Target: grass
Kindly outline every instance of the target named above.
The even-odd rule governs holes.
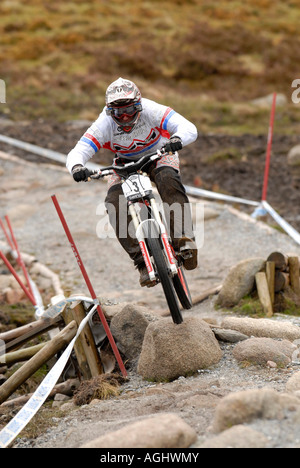
[[[261,109],[251,104],[251,100],[275,92],[286,94],[288,101],[277,121],[281,133],[294,133],[298,125],[298,108],[290,101],[292,81],[299,77],[297,56],[300,45],[298,34],[300,12],[296,1],[266,0],[237,1],[185,0],[138,1],[125,3],[120,0],[102,1],[95,0],[66,2],[33,0],[11,2],[4,0],[0,6],[0,72],[7,85],[7,104],[0,106],[0,114],[18,120],[43,118],[61,121],[73,119],[96,118],[104,104],[104,93],[108,84],[120,75],[136,80],[145,96],[171,106],[190,119],[204,132],[210,131],[235,134],[248,133],[266,133],[269,119],[269,108]]]

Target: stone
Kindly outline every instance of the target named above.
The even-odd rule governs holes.
[[[233,330],[216,328],[212,329],[216,337],[219,341],[222,341],[232,343],[236,343],[242,341],[243,341],[249,338],[248,336],[237,331]]]
[[[127,304],[120,312],[113,316],[110,325],[111,332],[115,339],[121,352],[129,359],[134,359],[139,356],[141,351],[145,332],[151,320],[157,320],[157,318],[151,316],[151,315],[145,307]]]
[[[300,144],[297,144],[299,145],[295,145],[293,148],[292,147],[288,153],[287,158],[287,162],[289,166],[296,167],[300,167]]]
[[[289,392],[296,392],[300,391],[300,372],[297,372],[287,381],[286,386],[286,391]]]
[[[272,93],[253,100],[250,103],[258,107],[263,108],[269,108],[272,106],[273,100],[273,93]],[[276,96],[276,107],[280,107],[286,105],[288,101],[286,96],[282,93],[277,93]]]
[[[263,269],[265,265],[265,259],[258,257],[260,258],[254,258],[243,260],[233,267],[230,270],[224,281],[216,302],[220,307],[232,307],[238,304],[242,298],[249,294],[253,289],[255,285],[255,274]]]
[[[200,369],[207,368],[219,362],[222,356],[222,352],[218,343],[209,325],[204,321],[197,317],[187,317],[180,325],[172,323],[171,319],[164,319],[151,323],[146,330],[141,353],[138,363],[138,372],[143,378],[158,381],[166,381],[175,379],[181,376],[186,376],[194,374]]]
[[[271,361],[279,367],[286,367],[291,361],[292,355],[296,347],[290,341],[286,340],[280,341],[269,338],[250,338],[238,344],[237,344],[233,351],[233,356],[240,362],[246,362],[257,365],[267,365],[267,363]]]
[[[165,449],[172,448],[187,448],[196,441],[197,437],[195,430],[186,423],[185,421],[175,414],[169,413],[164,413],[141,420],[125,426],[118,430],[107,434],[81,446],[80,448],[154,448],[158,449],[161,448]]]
[[[266,448],[268,443],[268,439],[262,433],[252,429],[246,426],[238,425],[226,430],[219,435],[208,439],[202,444],[194,446],[201,448]]]
[[[296,340],[300,338],[300,327],[296,326],[289,322],[285,321],[277,321],[270,319],[255,319],[246,317],[242,318],[238,317],[225,317],[221,324],[221,327],[227,329],[235,330],[248,336],[260,337],[264,337],[285,339],[291,341]]]

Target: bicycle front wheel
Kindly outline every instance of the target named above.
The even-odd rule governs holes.
[[[183,268],[182,266],[178,267],[178,274],[173,277],[173,283],[179,299],[181,304],[184,309],[191,309],[193,305],[191,296],[190,292]]]
[[[179,324],[183,322],[183,320],[179,305],[172,281],[169,275],[168,269],[163,250],[160,241],[160,237],[147,237],[148,248],[153,259],[155,265],[156,271],[162,286],[166,299],[172,318],[174,323]]]

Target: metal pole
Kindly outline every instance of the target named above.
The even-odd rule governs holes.
[[[0,257],[3,261],[9,270],[13,275],[25,293],[34,306],[36,305],[36,302],[34,298],[31,294],[23,284],[17,273],[13,267],[5,256],[1,250],[0,252]]]
[[[95,292],[89,278],[82,261],[65,219],[55,195],[51,197],[68,239],[70,243],[72,250],[76,259],[90,293],[93,300],[97,300]],[[98,313],[108,338],[120,368],[124,377],[126,377],[127,373],[113,337],[110,330],[100,304],[98,302],[97,309]]]
[[[8,216],[4,216],[7,223],[15,248],[18,258],[18,262],[24,274],[27,284],[29,290],[31,295],[34,299],[34,305],[36,305],[36,301],[35,299],[33,290],[31,285],[29,276],[25,265],[20,252],[17,241],[13,232],[11,224]]]

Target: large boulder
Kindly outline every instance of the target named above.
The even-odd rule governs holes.
[[[265,267],[265,259],[258,257],[260,258],[252,258],[241,261],[238,264],[231,268],[227,276],[224,281],[216,302],[220,307],[232,307],[238,304],[242,298],[249,294],[253,290],[255,283],[255,275]]]
[[[142,349],[138,363],[138,373],[146,379],[157,381],[167,381],[175,379],[181,376],[187,376],[197,372],[200,369],[206,368],[214,364],[218,363],[222,356],[222,352],[216,338],[209,325],[204,321],[196,317],[190,317],[185,319],[183,323],[179,325],[174,324],[170,319],[164,319],[151,323],[146,330]]]
[[[128,304],[119,312],[113,316],[110,324],[110,328],[120,350],[128,359],[134,359],[138,357],[141,351],[146,329],[151,321],[159,319],[151,315],[145,307]]]

